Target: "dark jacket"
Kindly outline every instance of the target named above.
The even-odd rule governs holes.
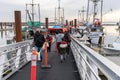
[[[72,42],[71,41],[71,38],[69,33],[67,31],[64,36],[64,40],[68,43]]]
[[[44,36],[45,35],[43,35],[37,31],[34,36],[34,42],[35,46],[40,47],[42,47],[45,41]]]

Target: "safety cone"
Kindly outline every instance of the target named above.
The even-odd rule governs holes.
[[[47,42],[45,42],[45,44],[44,49],[45,47],[44,56],[44,64],[42,65],[41,66],[42,69],[50,69],[51,67],[52,66],[48,64],[48,55],[47,46]]]
[[[31,80],[36,80],[36,69],[37,57],[37,51],[34,49],[32,52],[31,67]]]

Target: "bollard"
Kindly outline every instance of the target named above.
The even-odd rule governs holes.
[[[44,64],[42,65],[41,66],[42,69],[50,69],[51,67],[52,66],[48,64],[48,57],[47,46],[47,42],[45,42],[45,44],[44,49],[45,47],[44,56]]]
[[[37,51],[34,49],[32,53],[31,68],[31,80],[36,80],[36,67],[37,55]]]

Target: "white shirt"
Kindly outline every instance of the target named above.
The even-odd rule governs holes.
[[[61,42],[63,37],[64,37],[64,34],[62,33],[60,33],[56,35],[56,40],[57,42]]]

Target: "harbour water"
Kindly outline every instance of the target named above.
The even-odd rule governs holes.
[[[116,39],[118,37],[119,33],[116,29],[119,27],[117,26],[104,26],[104,31],[105,35],[104,44],[107,45],[113,43]]]
[[[114,42],[118,36],[119,33],[117,33],[119,32],[115,30],[119,27],[117,26],[104,26],[104,30],[105,36],[104,44],[106,45]],[[7,40],[12,39],[14,35],[14,31],[12,30],[10,31],[0,31],[0,45],[3,45],[7,44]]]
[[[0,31],[0,46],[6,45],[7,44],[7,40],[11,40],[14,36],[14,31],[12,30],[8,31]]]

